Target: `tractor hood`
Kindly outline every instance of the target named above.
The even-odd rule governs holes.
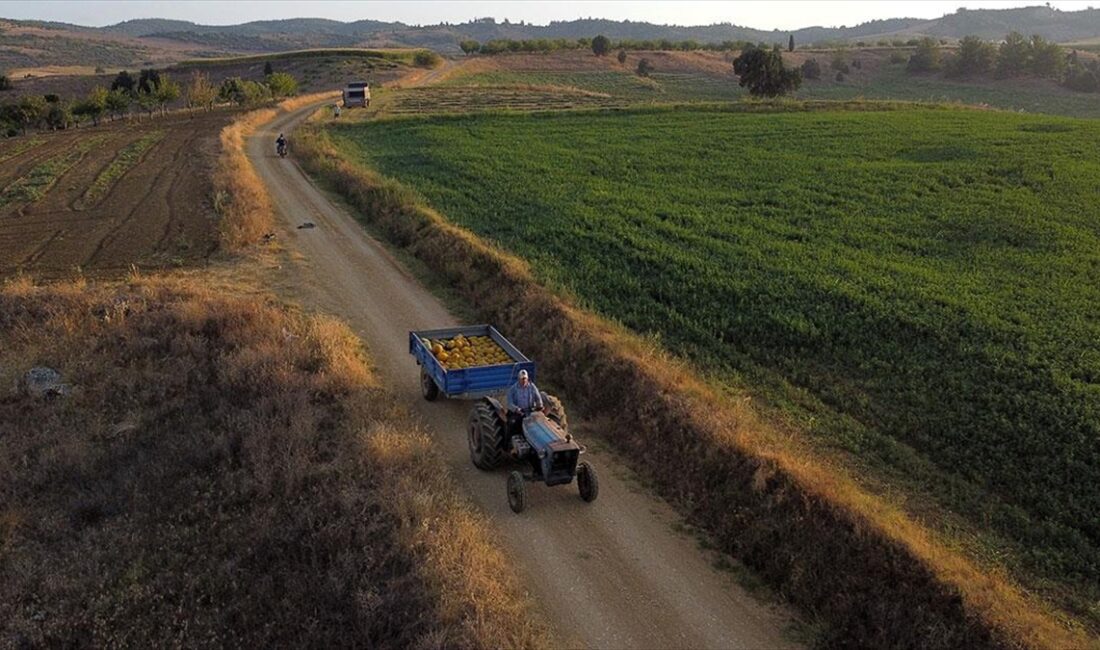
[[[580,450],[579,445],[567,437],[564,431],[554,422],[550,420],[541,412],[536,412],[525,418],[523,425],[524,436],[538,457],[547,486],[566,483],[572,481]]]

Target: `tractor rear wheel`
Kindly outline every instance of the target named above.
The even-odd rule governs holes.
[[[498,465],[504,452],[505,434],[505,424],[491,405],[483,401],[477,404],[471,411],[468,423],[468,442],[471,460],[476,467],[483,470],[491,470]]]
[[[526,508],[527,502],[527,495],[525,481],[523,475],[518,471],[512,471],[509,475],[507,483],[507,490],[509,505],[513,512],[520,513]]]
[[[428,401],[433,401],[437,399],[439,394],[439,387],[427,372],[421,369],[420,382],[424,399]]]
[[[592,502],[596,500],[599,490],[599,486],[597,474],[593,466],[586,462],[581,462],[578,466],[576,475],[579,492],[582,499],[586,502]]]
[[[563,429],[568,430],[568,422],[565,408],[560,399],[555,396],[545,392],[541,392],[541,396],[546,410],[546,416],[558,424]]]

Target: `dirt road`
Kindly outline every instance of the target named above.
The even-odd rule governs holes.
[[[279,118],[249,141],[249,156],[267,185],[280,214],[285,244],[303,257],[287,274],[291,293],[308,306],[345,318],[367,343],[381,375],[433,435],[459,483],[491,519],[502,544],[560,641],[570,647],[623,648],[775,648],[795,645],[780,632],[790,623],[784,612],[755,600],[733,581],[731,574],[715,569],[693,539],[673,531],[677,519],[670,507],[638,487],[610,452],[595,452],[588,458],[600,469],[600,499],[591,505],[580,501],[574,486],[551,488],[531,483],[529,511],[515,516],[506,504],[504,471],[484,473],[470,465],[464,431],[470,404],[445,400],[428,404],[420,397],[417,367],[407,352],[407,332],[411,329],[441,327],[458,324],[442,303],[344,211],[319,192],[290,160],[273,156],[274,133],[290,131],[309,109]],[[296,229],[305,221],[316,223],[316,229]]]

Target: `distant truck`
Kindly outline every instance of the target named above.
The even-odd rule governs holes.
[[[343,91],[343,106],[347,108],[354,107],[369,107],[371,96],[368,82],[357,81],[348,83]]]

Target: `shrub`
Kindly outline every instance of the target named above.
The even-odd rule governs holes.
[[[835,81],[839,82],[843,82],[845,79],[845,74],[842,72],[838,71],[835,77]]]
[[[639,76],[646,77],[653,71],[653,67],[648,59],[649,58],[641,58],[638,63],[636,71]]]
[[[817,60],[812,58],[804,62],[801,67],[802,75],[805,79],[815,80],[821,78],[821,67]]]
[[[265,82],[270,89],[273,97],[277,98],[288,97],[296,94],[298,89],[298,84],[294,77],[287,73],[280,72],[267,75]]]
[[[941,53],[939,45],[935,40],[926,37],[920,40],[917,45],[915,52],[909,59],[907,66],[907,71],[914,73],[920,73],[934,71],[940,69],[941,65]]]
[[[844,55],[844,52],[837,52],[834,56],[831,62],[831,68],[835,71],[847,74],[850,70],[848,63]]]
[[[13,85],[10,79],[7,75],[0,75],[0,91],[12,90]]]
[[[601,34],[592,39],[591,46],[593,53],[597,56],[604,56],[611,50],[611,42],[609,38]]]
[[[437,66],[442,62],[442,58],[436,53],[430,50],[420,50],[415,53],[413,60],[414,66],[429,68],[433,68]]]
[[[265,77],[272,75],[274,72],[273,67],[270,61],[267,61],[264,66],[264,70],[263,70]]]
[[[896,51],[891,53],[889,59],[889,63],[895,65],[904,63],[908,60],[907,57],[903,52]]]
[[[459,45],[464,54],[469,55],[478,52],[481,46],[477,40],[467,39],[460,41]]]
[[[862,61],[858,59],[853,59],[851,63],[851,67],[860,70],[862,69]]]
[[[617,55],[617,59],[620,64],[623,65],[626,63],[627,55],[625,49],[620,49]]]
[[[993,44],[987,42],[976,36],[965,36],[961,41],[956,55],[949,63],[945,63],[945,71],[948,76],[963,77],[986,74],[992,70],[997,56],[997,51]]]
[[[111,83],[110,90],[122,90],[128,92],[132,92],[137,82],[128,71],[122,70]]]

